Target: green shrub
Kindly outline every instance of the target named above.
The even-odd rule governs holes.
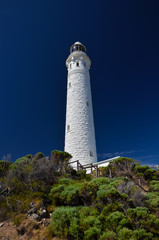
[[[51,154],[51,161],[53,164],[54,168],[59,174],[60,175],[64,174],[69,167],[68,164],[68,162],[72,157],[69,153],[55,150],[56,151],[52,151]]]
[[[128,216],[132,219],[132,223],[133,221],[135,224],[139,224],[137,223],[140,222],[140,220],[148,219],[146,218],[149,216],[149,212],[148,208],[144,207],[135,207],[137,208],[132,209],[134,208],[129,208],[127,211]]]
[[[152,240],[153,238],[153,234],[149,232],[148,234],[145,229],[138,229],[133,231],[133,235],[135,236],[135,239],[140,240],[144,240],[142,239],[147,240]]]
[[[51,156],[53,160],[60,161],[58,160],[62,161],[66,160],[64,161],[68,161],[72,158],[71,154],[70,154],[67,152],[60,151],[56,150],[55,150],[51,152]]]
[[[154,215],[151,214],[148,208],[144,207],[138,207],[136,208],[127,210],[127,214],[129,218],[134,229],[142,228],[148,231],[149,232],[156,234],[159,234],[159,218],[158,218]]]
[[[70,184],[71,183],[71,179],[67,178],[62,178],[59,180],[59,184],[66,185]]]
[[[129,224],[129,222],[124,214],[118,211],[115,212],[110,214],[106,219],[106,223],[107,227],[109,230],[118,231],[122,228],[128,226]]]
[[[133,231],[127,228],[124,228],[119,231],[118,240],[125,240],[129,239],[130,240],[136,240],[136,239],[133,234]]]
[[[152,240],[153,238],[153,234],[149,233],[146,232],[145,229],[138,229],[133,231],[127,228],[124,228],[120,230],[118,239],[121,240],[127,240],[127,239],[131,240],[129,239],[134,240]]]
[[[91,182],[97,184],[95,185],[100,186],[104,184],[104,185],[112,183],[110,182],[112,181],[108,178],[104,177],[99,177],[101,178],[95,178],[91,180]]]
[[[61,192],[60,197],[61,202],[64,204],[72,206],[75,206],[80,204],[80,200],[79,193],[81,188],[81,184],[79,183],[75,183],[77,184],[73,184],[65,187],[65,189]]]
[[[12,163],[5,160],[1,160],[0,163],[0,177],[4,177],[6,174],[6,173],[9,169]]]
[[[58,205],[59,205],[61,200],[60,199],[61,192],[64,190],[65,186],[66,185],[62,184],[57,186],[56,186],[51,189],[49,196],[54,203]]]
[[[99,240],[115,240],[116,238],[116,233],[112,231],[106,231],[108,232],[104,232],[100,237]]]
[[[20,163],[26,163],[28,166],[28,164],[30,161],[32,155],[27,155],[25,156],[20,158],[15,161],[11,166],[11,167],[13,170],[17,168],[19,165],[20,167]]]
[[[70,235],[74,237],[76,239],[80,239],[82,235],[82,234],[79,223],[79,218],[75,217],[75,219],[74,217],[70,223],[69,231]]]
[[[35,159],[40,159],[44,157],[44,154],[40,152],[38,152],[39,153],[36,153],[35,157],[37,158]]]
[[[98,193],[97,191],[97,196],[99,200],[100,200],[104,203],[109,203],[114,201],[118,199],[120,195],[116,188],[112,187],[108,189],[107,190],[107,186],[106,185],[102,185],[99,189]]]
[[[81,223],[83,231],[88,230],[86,229],[90,229],[89,228],[94,226],[96,220],[96,216],[88,216],[84,218],[82,218],[82,222]]]
[[[101,212],[100,216],[105,220],[105,218],[111,214],[112,213],[117,211],[121,211],[121,205],[120,207],[121,204],[120,203],[115,201],[116,202],[112,202],[114,203],[104,205],[104,207]]]
[[[148,214],[150,215],[146,218],[148,219],[142,220],[141,227],[145,229],[149,232],[156,234],[159,234],[159,218],[158,218],[154,215],[152,214]]]
[[[86,176],[86,170],[81,170],[77,172],[77,177],[78,175],[79,179],[84,179]]]
[[[90,228],[84,232],[84,238],[82,239],[86,240],[99,239],[99,237],[101,233],[101,232],[98,228],[94,227],[92,227]]]
[[[159,181],[155,180],[154,180],[150,182],[150,187],[154,189],[152,190],[158,190],[159,192]]]
[[[131,158],[124,157],[120,157],[118,158],[114,160],[113,159],[113,163],[117,163],[120,164],[124,163],[124,165],[129,165],[130,163],[134,163],[134,160]]]
[[[90,207],[82,207],[80,210],[80,214],[79,212],[80,216],[80,220],[81,218],[82,220],[91,215],[93,216],[97,216],[98,215],[98,211],[94,209],[93,209]]]
[[[77,227],[79,220],[79,208],[75,207],[59,207],[53,212],[51,221],[50,226],[50,230],[51,228],[52,233],[59,237],[66,237],[70,234],[78,235]],[[74,226],[73,222],[77,223]]]
[[[91,181],[92,182],[85,182],[81,184],[80,195],[82,201],[85,206],[88,206],[92,204],[95,200],[97,195],[98,185],[95,183]]]
[[[156,170],[153,169],[148,166],[142,166],[138,164],[136,164],[134,170],[136,172],[137,176],[145,176],[143,177],[147,180],[150,180],[154,178],[156,173]]]

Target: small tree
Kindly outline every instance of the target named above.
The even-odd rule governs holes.
[[[55,150],[51,152],[51,160],[53,163],[55,170],[61,172],[59,173],[64,173],[68,167],[68,161],[72,158],[71,154],[68,154],[70,153]]]

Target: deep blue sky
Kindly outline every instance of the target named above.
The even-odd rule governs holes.
[[[0,126],[0,160],[4,155],[11,154],[11,161],[30,153],[34,154],[40,151],[47,155],[54,149],[63,150],[64,144],[65,112],[67,72],[64,62],[69,54],[69,47],[76,41],[82,42],[87,48],[87,53],[92,62],[91,71],[91,80],[97,148],[100,160],[118,155],[132,157],[145,163],[159,163],[159,13],[159,4],[157,0],[136,0],[132,1],[124,0],[83,0],[79,1],[27,0],[1,0],[0,5]]]

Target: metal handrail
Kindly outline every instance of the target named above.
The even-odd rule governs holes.
[[[75,162],[79,162],[79,160],[75,160],[77,161],[69,162],[68,163],[68,164],[75,163]]]

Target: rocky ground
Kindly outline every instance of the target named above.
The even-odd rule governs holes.
[[[45,240],[49,239],[45,237],[47,233],[47,228],[49,221],[49,219],[44,219],[38,222],[34,220],[30,217],[30,218],[25,219],[21,225],[17,227],[12,223],[13,222],[7,221],[0,224],[2,225],[0,228],[0,240]]]
[[[51,239],[51,235],[50,237],[49,234],[48,226],[50,222],[50,217],[48,213],[47,212],[45,207],[41,207],[37,215],[37,209],[34,203],[30,203],[30,208],[24,220],[17,227],[11,220],[0,223],[0,240],[46,240]]]

